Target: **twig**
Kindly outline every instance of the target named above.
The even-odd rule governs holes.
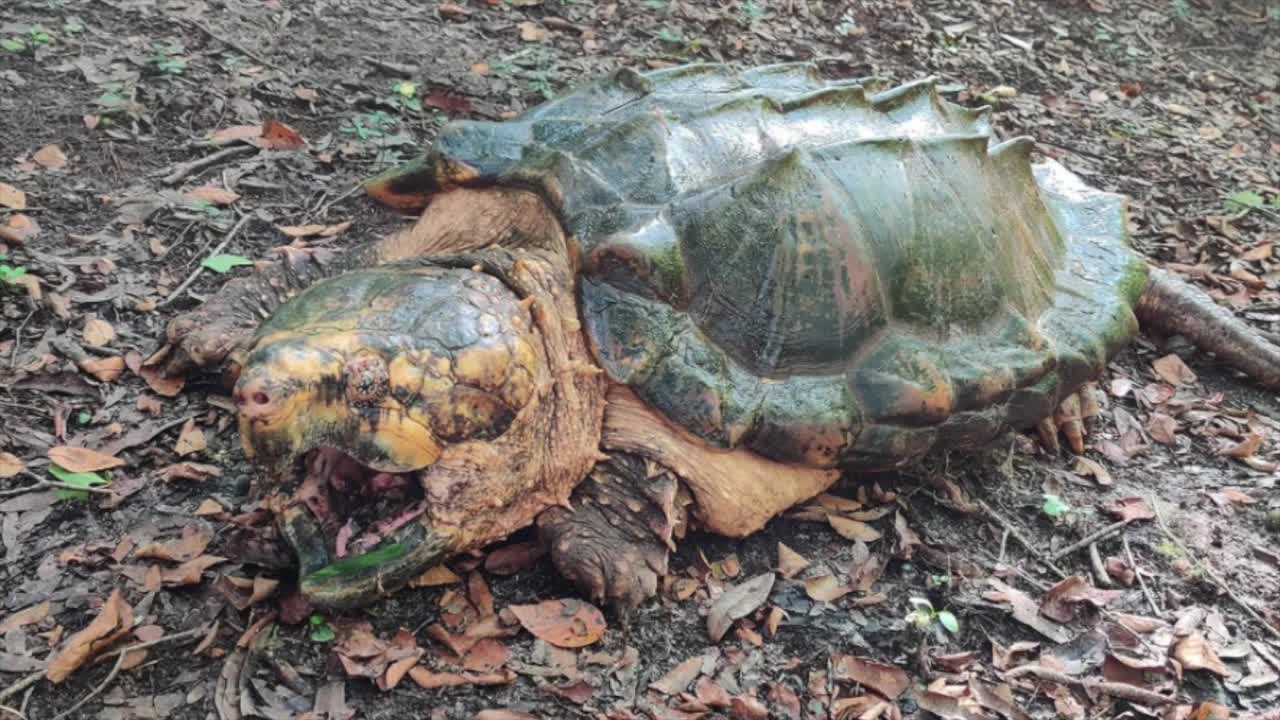
[[[1112,582],[1107,571],[1100,554],[1096,543],[1090,543],[1089,548],[1089,555],[1096,582],[1098,586],[1106,588],[1112,586]]]
[[[341,195],[327,202],[321,206],[315,214],[322,220],[333,205],[342,201],[364,188],[364,183],[358,183]]]
[[[91,691],[77,702],[70,708],[56,716],[52,720],[63,720],[72,715],[81,707],[105,690],[119,673],[129,653],[156,645],[202,634],[206,628],[198,627],[149,641],[138,643],[116,651],[117,659],[107,677]]]
[[[258,151],[257,146],[247,145],[234,145],[201,158],[177,165],[173,171],[162,178],[162,182],[173,185],[180,182],[190,175],[227,159],[243,155],[252,154]]]
[[[182,283],[167,297],[159,303],[156,307],[164,307],[181,295],[192,283],[197,278],[204,268],[203,264],[198,264]],[[244,215],[240,219],[225,236],[223,240],[209,255],[217,255],[225,249],[251,217],[250,215]]]
[[[1150,497],[1150,503],[1160,527],[1168,539],[1176,545],[1192,562],[1195,566],[1209,577],[1218,587],[1225,594],[1262,626],[1264,630],[1274,638],[1280,641],[1280,631],[1269,623],[1251,606],[1245,603],[1215,571],[1193,554],[1170,529],[1165,522],[1154,497]]]
[[[989,517],[1000,525],[1006,530],[1035,558],[1050,569],[1062,580],[1068,576],[1047,557],[1029,542],[1015,526],[1004,518],[982,499],[976,499],[976,503]]]
[[[1128,563],[1133,570],[1134,574],[1145,597],[1155,616],[1160,616],[1162,612],[1155,600],[1154,596],[1144,581],[1142,572],[1138,567],[1128,541],[1127,535],[1122,535],[1122,541]]]
[[[1027,675],[1032,675],[1038,679],[1070,686],[1076,686],[1086,690],[1099,692],[1137,704],[1157,707],[1174,703],[1177,699],[1125,683],[1098,681],[1073,677],[1039,665],[1027,664],[1010,670],[1003,676],[1008,680]]]
[[[239,43],[224,37],[218,34],[205,24],[189,18],[173,18],[197,28],[211,38],[239,52],[249,58],[259,63],[280,71],[284,72],[283,68],[277,64],[248,49]]]
[[[23,720],[26,720],[26,716],[20,710],[8,706],[0,705],[0,713],[10,714]]]
[[[1122,530],[1130,522],[1126,519],[1114,523],[1089,534],[1077,541],[1061,549],[1049,556],[1050,561],[1056,561],[1111,535]]]

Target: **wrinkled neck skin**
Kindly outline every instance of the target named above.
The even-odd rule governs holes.
[[[432,264],[477,268],[500,279],[527,304],[540,341],[536,392],[505,433],[495,439],[470,441],[446,446],[427,476],[427,522],[434,531],[449,537],[451,553],[461,553],[487,545],[531,524],[536,516],[553,505],[567,505],[569,494],[600,458],[599,444],[603,419],[605,382],[586,345],[578,318],[574,261],[557,219],[541,199],[528,191],[502,190],[454,190],[437,197],[414,227],[384,242],[383,256],[392,259],[417,256]]]
[[[451,548],[454,554],[481,547],[529,525],[544,510],[555,505],[567,505],[572,490],[600,458],[599,446],[603,417],[605,383],[600,369],[592,362],[579,325],[569,264],[537,251],[510,251],[493,249],[457,257],[459,262],[481,261],[487,271],[501,276],[530,306],[530,311],[541,340],[541,362],[533,398],[518,414],[507,431],[496,439],[470,441],[446,447],[438,461],[428,471],[426,486],[429,523],[434,530],[452,537]]]

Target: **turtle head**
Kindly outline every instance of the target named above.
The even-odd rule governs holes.
[[[523,479],[481,466],[496,453],[475,452],[505,434],[534,395],[535,379],[543,375],[541,345],[526,304],[496,277],[474,270],[414,264],[356,271],[316,284],[283,306],[260,330],[233,391],[246,455],[264,469],[264,487],[285,492],[282,531],[300,558],[303,593],[318,606],[349,607],[369,601],[381,591],[404,583],[476,535],[463,521],[439,522],[436,504],[457,493],[457,474],[441,471],[442,460],[463,453],[472,472],[500,475],[497,495],[521,493]]]

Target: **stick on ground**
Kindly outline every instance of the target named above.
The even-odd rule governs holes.
[[[1234,591],[1207,563],[1203,562],[1187,548],[1185,544],[1174,534],[1165,522],[1154,497],[1150,497],[1149,501],[1161,529],[1167,538],[1176,545],[1193,564],[1210,578],[1219,589],[1244,610],[1269,634],[1275,639],[1280,640],[1280,631],[1269,623],[1250,605],[1237,595]]]

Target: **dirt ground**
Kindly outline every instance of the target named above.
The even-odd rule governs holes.
[[[1001,136],[1025,134],[1096,187],[1129,194],[1134,244],[1155,261],[1190,278],[1263,331],[1280,334],[1280,32],[1280,5],[1254,0],[871,1],[587,2],[580,0],[315,0],[5,0],[0,5],[0,436],[0,716],[121,718],[298,717],[348,718],[765,717],[1280,717],[1279,402],[1173,339],[1143,338],[1102,377],[1085,457],[1048,456],[1020,437],[987,452],[938,454],[904,475],[850,477],[827,499],[741,543],[696,534],[682,545],[661,597],[623,618],[611,613],[597,643],[569,651],[519,628],[510,607],[563,599],[582,614],[573,589],[525,545],[454,563],[441,585],[411,589],[350,617],[307,616],[289,599],[288,576],[227,558],[227,540],[253,507],[230,404],[216,378],[192,379],[182,391],[138,374],[138,361],[159,345],[165,323],[283,244],[344,246],[375,237],[405,222],[355,192],[362,179],[423,149],[448,118],[505,118],[584,80],[624,66],[645,69],[692,61],[816,61],[830,77],[878,77],[889,83],[935,74],[953,102],[992,106]],[[719,644],[709,640],[707,615],[720,619],[739,618]],[[98,460],[65,448],[100,450],[113,466],[71,475]],[[259,139],[269,120],[297,130],[305,147],[284,129]],[[381,685],[415,664],[419,668],[387,691]],[[158,639],[126,657],[110,651]],[[1122,519],[1093,543],[1071,546]]]

